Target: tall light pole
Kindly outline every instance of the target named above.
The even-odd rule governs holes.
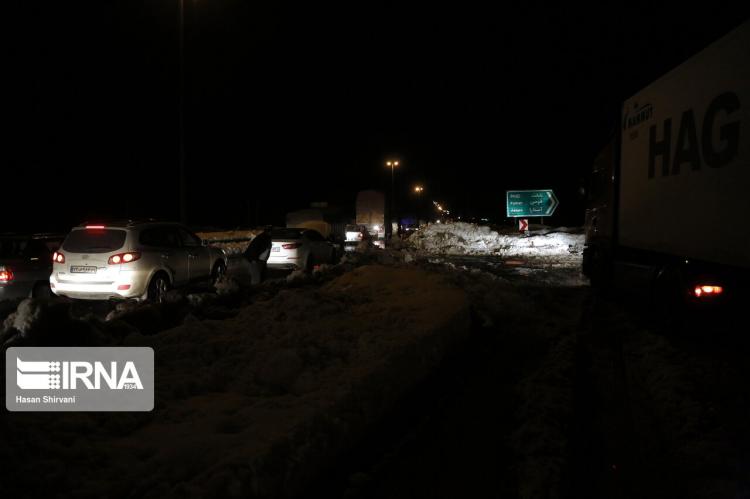
[[[398,234],[399,221],[396,212],[395,189],[395,176],[394,169],[399,165],[399,161],[396,160],[386,161],[386,165],[391,168],[391,218],[396,216],[397,226],[397,232]],[[392,236],[392,224],[390,220],[388,222],[389,231]]]
[[[184,76],[184,0],[179,0],[179,154],[179,189],[180,221],[183,224],[187,224],[187,212],[186,183],[184,135],[184,95],[185,91]]]

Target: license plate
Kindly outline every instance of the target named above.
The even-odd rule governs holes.
[[[71,266],[70,268],[70,272],[73,273],[82,273],[93,274],[97,272],[97,267],[93,266]]]
[[[272,252],[278,252],[280,251],[280,247],[272,247]]]

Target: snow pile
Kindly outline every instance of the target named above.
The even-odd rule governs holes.
[[[240,286],[238,282],[233,278],[224,274],[215,284],[214,282],[214,287],[218,295],[226,295],[236,293],[240,291]]]
[[[154,413],[106,413],[6,414],[7,439],[0,436],[2,452],[17,456],[0,470],[0,479],[11,496],[15,487],[23,488],[26,495],[41,496],[51,492],[79,497],[284,497],[299,494],[320,469],[356,442],[407,391],[424,379],[455,344],[468,336],[469,310],[465,294],[436,273],[365,265],[321,286],[282,290],[272,298],[241,309],[235,317],[220,321],[186,321],[183,325],[154,336],[130,335],[123,344],[150,346],[155,350],[157,380],[156,407]],[[45,466],[33,466],[37,456],[44,456]]]
[[[521,423],[511,437],[511,445],[517,456],[517,467],[519,490],[519,497],[530,498],[555,497],[554,491],[559,491],[564,480],[570,451],[569,428],[573,413],[573,398],[574,386],[573,375],[575,367],[575,336],[569,335],[562,338],[554,344],[536,372],[521,381],[518,388],[521,405],[515,418]]]
[[[214,232],[200,232],[196,234],[203,240],[208,241],[210,246],[222,248],[228,256],[238,255],[243,253],[253,238],[262,231],[259,229],[251,229],[249,230],[241,230]]]
[[[584,235],[580,229],[559,228],[555,229],[542,229],[531,231],[528,237],[510,229],[501,233],[489,227],[461,222],[445,224],[432,224],[411,236],[406,242],[413,249],[432,254],[459,255],[496,255],[504,257],[515,257],[568,260],[575,261],[579,260],[583,249]]]
[[[747,497],[750,487],[747,474],[750,465],[739,456],[737,440],[741,437],[728,427],[718,408],[708,401],[709,397],[700,392],[721,390],[725,384],[731,387],[733,381],[747,382],[743,375],[733,376],[710,360],[701,361],[677,349],[664,337],[641,330],[633,332],[625,341],[624,348],[633,382],[646,392],[653,405],[653,415],[659,434],[670,450],[667,458],[673,475],[685,486],[685,497],[707,498],[720,497]],[[741,393],[742,387],[730,388],[731,392]],[[709,385],[701,389],[702,382]]]
[[[40,322],[46,304],[40,301],[29,298],[22,301],[19,305],[16,311],[6,318],[4,324],[4,328],[14,328],[23,333],[27,333],[34,326]]]
[[[16,310],[7,316],[0,330],[0,343],[4,346],[33,346],[103,345],[112,344],[115,340],[114,335],[110,337],[103,334],[101,330],[95,326],[90,317],[74,317],[71,310],[71,305],[68,301],[28,298],[21,301]]]

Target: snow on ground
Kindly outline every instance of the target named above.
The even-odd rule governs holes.
[[[749,405],[746,396],[747,368],[738,369],[729,362],[732,356],[722,351],[723,361],[719,362],[711,355],[705,357],[702,351],[696,355],[675,346],[669,338],[641,329],[636,329],[624,339],[623,347],[633,385],[644,393],[650,402],[654,422],[668,451],[661,459],[669,463],[673,475],[685,489],[681,497],[705,498],[726,497],[750,497],[750,462],[742,453],[747,453],[747,440],[746,419]],[[737,365],[744,365],[745,359],[734,359]],[[742,420],[735,428],[735,418]],[[716,348],[713,344],[707,351]]]
[[[4,487],[22,487],[26,494],[53,492],[78,497],[278,497],[297,492],[327,462],[349,446],[408,390],[434,369],[449,348],[468,334],[469,312],[466,294],[446,281],[445,275],[414,269],[364,265],[321,286],[282,290],[271,298],[240,309],[236,315],[222,320],[186,321],[180,326],[148,337],[136,331],[126,334],[121,344],[151,346],[155,350],[157,381],[156,410],[152,413],[7,413],[0,454],[6,464],[0,473]],[[30,304],[10,321],[25,329],[38,315]]]
[[[365,247],[346,255],[338,265],[322,266],[310,275],[297,273],[248,290],[229,277],[218,286],[217,293],[171,294],[166,304],[154,305],[123,303],[99,318],[90,312],[79,313],[68,302],[25,301],[5,319],[0,343],[19,345],[61,344],[61,330],[71,337],[64,344],[104,345],[108,344],[149,345],[156,349],[160,384],[156,414],[57,416],[29,415],[9,450],[22,446],[33,452],[64,458],[92,484],[78,489],[82,496],[102,495],[106,481],[125,484],[141,475],[146,477],[135,495],[243,495],[249,486],[261,496],[278,487],[292,488],[309,478],[307,464],[321,464],[336,455],[392,404],[396,398],[436,366],[451,341],[459,341],[450,330],[430,335],[461,301],[459,316],[465,321],[466,297],[483,325],[530,339],[534,347],[518,354],[534,359],[518,385],[518,425],[509,439],[516,454],[520,489],[533,492],[559,487],[567,439],[563,422],[569,413],[570,335],[561,334],[560,322],[573,323],[579,309],[564,304],[569,292],[527,288],[495,272],[452,263],[444,258],[417,258],[407,244],[401,249],[383,251]],[[73,482],[54,466],[47,478]],[[74,438],[74,454],[70,456],[61,441]],[[535,272],[528,279],[540,279]]]
[[[228,256],[238,255],[244,252],[250,242],[257,234],[261,232],[261,229],[251,229],[247,230],[220,231],[204,232],[200,232],[196,234],[203,240],[209,241],[210,246],[222,248]]]
[[[544,228],[531,231],[528,236],[519,233],[513,229],[498,231],[485,226],[461,222],[443,224],[432,224],[422,229],[406,240],[406,245],[415,250],[432,254],[447,255],[494,255],[502,257],[519,257],[546,260],[556,260],[562,263],[579,264],[583,248],[584,236],[580,228]]]

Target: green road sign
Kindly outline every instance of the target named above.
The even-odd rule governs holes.
[[[551,189],[545,189],[541,190],[520,190],[506,191],[506,211],[508,217],[544,217],[551,216],[559,204],[558,200]]]

